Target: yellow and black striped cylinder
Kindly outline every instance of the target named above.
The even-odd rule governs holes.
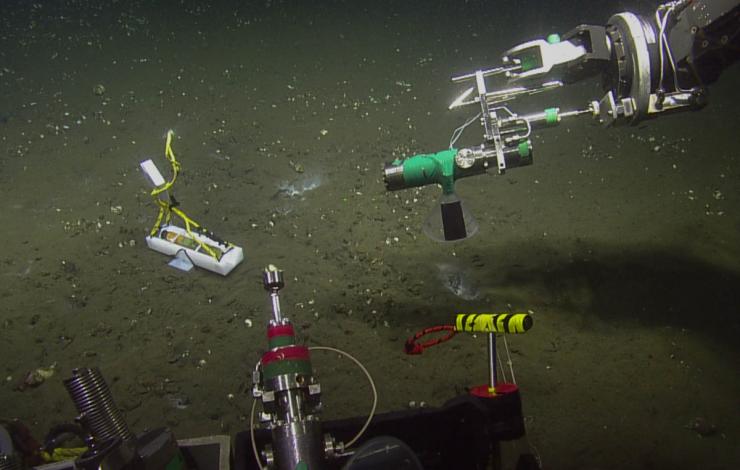
[[[528,313],[482,313],[478,314],[458,314],[456,317],[455,330],[459,332],[484,333],[510,333],[514,334],[523,333],[530,329],[533,325],[533,321],[532,316]]]

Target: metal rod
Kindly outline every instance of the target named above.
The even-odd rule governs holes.
[[[491,69],[486,70],[482,70],[458,76],[451,78],[452,82],[457,83],[475,78],[479,71],[484,77],[487,77],[512,71],[517,71],[521,69],[521,65],[517,64],[509,66],[502,66]]]
[[[559,114],[560,118],[566,118],[574,116],[578,116],[586,114],[593,114],[593,111],[590,109],[584,109],[580,110],[576,110],[561,112]]]
[[[282,317],[280,305],[279,297],[277,289],[270,291],[270,295],[273,313],[273,319],[276,325],[280,325],[282,322]]]
[[[497,381],[497,369],[496,346],[496,342],[495,333],[491,332],[488,335],[488,348],[489,370],[489,387],[492,391],[495,389]]]

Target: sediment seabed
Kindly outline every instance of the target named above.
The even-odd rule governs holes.
[[[534,134],[535,163],[530,167],[462,180],[457,188],[481,224],[478,235],[455,246],[431,244],[421,232],[425,213],[437,204],[438,187],[386,194],[380,172],[384,162],[445,147],[451,131],[468,117],[445,110],[457,90],[449,76],[493,64],[507,46],[551,32],[546,17],[567,28],[584,22],[583,11],[566,18],[561,10],[592,10],[589,18],[606,20],[614,12],[614,2],[515,2],[455,1],[439,15],[440,2],[299,2],[270,2],[284,8],[255,15],[252,2],[237,2],[233,11],[209,1],[184,1],[163,12],[159,2],[73,0],[58,2],[0,1],[0,120],[0,219],[4,248],[0,257],[0,359],[3,375],[0,403],[43,436],[50,426],[76,416],[61,383],[73,367],[100,366],[131,427],[137,431],[168,425],[181,438],[242,431],[248,422],[250,372],[266,346],[264,327],[269,315],[258,272],[274,261],[289,274],[283,305],[307,343],[340,346],[359,357],[377,378],[383,411],[400,410],[413,400],[435,406],[486,378],[485,341],[463,335],[414,359],[402,355],[403,340],[421,328],[449,322],[454,311],[536,310],[536,327],[521,337],[509,338],[531,438],[549,468],[740,468],[738,413],[737,287],[739,225],[737,126],[736,74],[721,79],[706,110],[608,131],[577,121]],[[188,211],[229,240],[244,245],[247,260],[225,280],[206,272],[179,273],[142,243],[156,211],[136,167],[143,157],[161,157],[162,135],[170,125],[182,136],[177,149],[185,168],[176,193]],[[368,390],[332,357],[315,356],[328,416],[363,414]],[[567,94],[543,96],[537,105],[581,106],[587,102],[566,100]],[[480,145],[479,129],[460,143]],[[328,169],[325,178],[311,179],[315,168]],[[655,258],[653,248],[672,256]]]

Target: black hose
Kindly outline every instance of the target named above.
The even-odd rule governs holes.
[[[418,458],[408,445],[396,438],[391,436],[378,436],[367,441],[362,445],[342,468],[342,470],[382,470],[386,469],[407,470],[424,470]]]
[[[62,444],[76,437],[85,442],[86,434],[80,425],[73,423],[62,423],[51,428],[45,437],[43,443],[44,450],[48,453],[52,453],[56,449],[62,446]]]

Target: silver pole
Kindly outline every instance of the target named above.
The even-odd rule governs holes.
[[[494,331],[488,334],[488,348],[489,370],[489,386],[491,389],[495,389],[497,382],[497,369],[496,346],[496,340]]]

